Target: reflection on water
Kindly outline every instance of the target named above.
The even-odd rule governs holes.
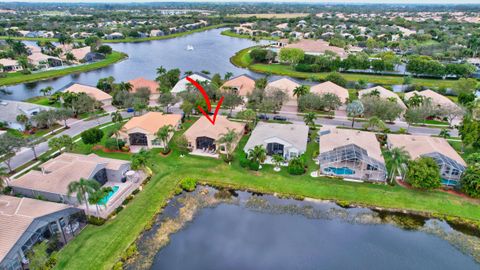
[[[145,232],[137,242],[139,255],[127,265],[127,269],[479,269],[473,257],[480,261],[480,239],[454,230],[445,222],[401,214],[393,215],[364,208],[342,208],[333,203],[316,201],[299,201],[268,196],[256,196],[246,192],[238,192],[238,196],[225,200],[225,195],[219,196],[212,195],[216,190],[200,187],[196,193],[184,195],[178,199],[173,200],[164,213],[158,217],[152,229]],[[170,237],[163,235],[168,229],[166,225],[175,228]],[[186,226],[182,231],[176,226]],[[197,215],[192,219],[193,211]]]
[[[127,53],[130,57],[123,61],[101,69],[91,71],[38,82],[6,87],[14,94],[5,98],[19,100],[39,95],[39,89],[50,86],[57,90],[72,82],[95,85],[100,78],[111,76],[115,77],[117,81],[125,81],[141,76],[150,79],[156,78],[156,67],[163,66],[168,69],[179,68],[183,71],[198,71],[207,70],[213,73],[224,74],[229,71],[236,75],[249,72],[243,69],[237,68],[230,63],[229,59],[239,50],[257,44],[251,40],[229,37],[220,35],[221,29],[214,29],[172,39],[161,40],[137,43],[125,43],[109,44],[115,50]],[[186,50],[187,45],[193,45],[194,51]]]

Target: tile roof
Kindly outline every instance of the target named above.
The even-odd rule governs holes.
[[[159,93],[159,83],[155,81],[146,79],[142,77],[139,77],[128,81],[132,86],[132,88],[131,92],[136,92],[138,89],[143,88],[148,88],[150,91],[150,93]]]
[[[289,124],[269,123],[259,122],[253,131],[247,143],[244,148],[245,152],[257,145],[262,145],[267,139],[272,138],[277,138],[286,142],[290,144],[301,152],[305,152],[306,151],[308,136],[309,127],[304,124]]]
[[[363,97],[362,96],[370,93],[375,90],[378,91],[381,98],[387,99],[392,97],[396,99],[396,101],[401,107],[405,109],[407,108],[406,106],[398,95],[392,91],[388,90],[381,86],[376,86],[374,87],[362,90],[359,91],[359,97]]]
[[[187,138],[195,138],[203,136],[211,138],[215,140],[219,139],[220,137],[228,131],[228,129],[233,129],[239,133],[243,132],[246,123],[241,123],[228,120],[225,116],[217,115],[217,117],[214,125],[205,117],[203,116],[199,119],[184,133]]]
[[[349,96],[349,93],[347,89],[329,81],[312,86],[310,89],[311,94],[312,93],[319,94],[323,94],[330,93],[336,95],[340,98],[340,101],[345,104]]]
[[[432,103],[442,106],[457,106],[454,102],[447,97],[429,89],[422,91],[414,91],[406,93],[405,94],[405,99],[408,100],[416,94],[426,97],[431,99]]]
[[[279,90],[286,92],[289,98],[295,98],[293,94],[293,90],[301,85],[301,84],[290,78],[285,77],[270,82],[266,85],[265,89],[268,91]]]
[[[231,79],[225,82],[222,86],[222,88],[235,88],[237,89],[240,96],[246,96],[252,92],[255,88],[255,80],[249,76],[244,74],[239,76],[238,76]]]
[[[151,134],[155,134],[161,127],[169,125],[176,127],[180,121],[181,123],[182,115],[178,114],[164,114],[160,112],[149,112],[141,116],[134,117],[130,120],[122,127],[122,131],[127,132],[132,129],[139,128],[148,132]]]
[[[112,99],[112,96],[105,92],[95,87],[76,83],[75,83],[70,86],[64,90],[65,92],[80,93],[84,93],[98,101],[103,101]]]

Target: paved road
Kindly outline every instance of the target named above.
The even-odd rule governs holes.
[[[72,121],[69,124],[70,128],[54,136],[55,137],[63,135],[75,136],[80,134],[81,132],[90,128],[110,122],[112,118],[109,116],[105,116],[94,120],[84,121],[80,120]],[[11,165],[13,169],[15,169],[28,162],[32,161],[34,157],[32,150],[29,148],[23,148],[12,158]],[[340,126],[351,127],[351,121],[346,118],[338,117],[333,119],[319,118],[316,121],[317,124],[324,125]],[[417,135],[438,135],[442,128],[422,127],[410,126],[409,133]],[[288,121],[303,123],[303,117],[294,112],[285,111],[278,113],[286,117]],[[44,142],[37,145],[36,150],[38,156],[48,151],[48,142]],[[387,125],[393,132],[401,128],[407,128],[407,123],[398,121],[395,124]],[[170,109],[172,113],[183,113],[177,104]],[[451,136],[458,136],[458,130],[451,130]],[[356,128],[362,128],[363,123],[358,121],[355,125]],[[122,113],[124,117],[129,117],[133,114],[124,112]],[[271,118],[275,115],[272,114],[266,114]]]
[[[69,126],[70,128],[54,136],[57,137],[63,135],[68,135],[72,137],[78,135],[83,131],[91,128],[96,126],[111,122],[111,116],[104,116],[97,119],[87,121],[79,120],[74,121],[70,120]],[[11,165],[13,169],[15,169],[28,162],[32,161],[34,158],[33,151],[29,148],[23,148],[12,158]],[[48,142],[44,142],[36,145],[36,151],[38,156],[48,151]],[[122,113],[123,117],[128,117],[132,115],[131,113]]]

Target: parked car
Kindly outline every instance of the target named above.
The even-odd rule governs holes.
[[[273,117],[273,120],[281,121],[285,121],[288,119],[286,117],[278,115],[277,115]]]
[[[132,113],[136,111],[132,108],[127,108],[127,112],[130,113]]]
[[[260,114],[258,117],[259,120],[265,120],[265,121],[269,120],[269,117],[265,114]]]

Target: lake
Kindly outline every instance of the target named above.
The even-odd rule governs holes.
[[[137,43],[123,43],[109,44],[114,50],[123,52],[129,55],[128,59],[104,68],[78,74],[74,74],[49,80],[4,87],[13,94],[3,97],[7,99],[21,100],[40,95],[39,90],[47,86],[52,86],[56,91],[72,82],[76,82],[89,85],[95,85],[100,78],[111,76],[115,77],[116,81],[127,81],[141,76],[153,80],[156,76],[156,68],[163,66],[168,69],[180,68],[182,72],[189,71],[199,72],[205,70],[223,75],[227,72],[233,72],[236,76],[244,73],[256,75],[247,70],[236,67],[229,62],[230,57],[240,50],[258,44],[250,40],[224,36],[220,34],[223,29],[214,29],[177,38]],[[186,49],[188,45],[192,45],[195,49],[191,52]]]
[[[461,246],[467,243],[480,244],[479,238],[453,230],[447,223],[437,220],[428,220],[417,217],[399,216],[375,212],[365,208],[356,208],[344,209],[330,202],[315,202],[281,199],[271,196],[257,196],[244,192],[238,192],[239,196],[229,201],[201,207],[192,220],[185,221],[184,228],[169,236],[171,241],[162,248],[154,244],[156,239],[160,239],[158,232],[166,230],[160,225],[166,223],[166,215],[171,217],[179,214],[178,201],[172,202],[158,218],[157,223],[151,230],[144,233],[137,242],[140,255],[126,269],[210,269],[375,269],[479,269],[479,265],[467,252],[475,247]]]

